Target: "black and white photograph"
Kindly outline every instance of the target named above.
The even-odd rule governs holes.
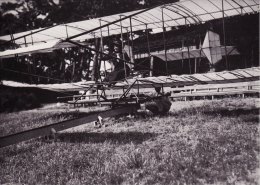
[[[260,98],[259,27],[259,0],[0,0],[0,185],[34,185],[38,184],[59,185],[208,185],[260,185]]]

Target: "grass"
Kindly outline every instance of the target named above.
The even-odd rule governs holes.
[[[52,104],[51,106],[46,106],[42,108],[10,113],[1,113],[0,116],[0,136],[8,135],[11,134],[38,127],[47,125],[58,122],[64,121],[70,119],[81,117],[88,114],[88,113],[93,112],[98,110],[102,110],[105,108],[98,108],[100,107],[92,108],[87,108],[83,110],[69,109],[66,106],[58,107]]]
[[[53,184],[186,184],[256,184],[260,182],[259,155],[259,99],[253,98],[240,99],[239,98],[208,101],[174,102],[170,112],[167,116],[155,116],[145,113],[140,113],[133,118],[125,117],[119,117],[106,119],[107,127],[97,128],[92,124],[83,125],[60,133],[58,141],[51,143],[40,139],[36,139],[0,149],[0,183]],[[41,122],[47,122],[51,119],[66,119],[75,116],[75,112],[64,114],[59,111],[48,113],[38,110],[36,114],[27,113],[27,111],[19,112],[20,116],[11,113],[0,117],[0,123],[9,122],[0,130],[7,134],[9,127],[20,125],[16,118],[25,116],[29,120],[34,120],[37,115],[40,121],[31,121],[37,126]],[[40,115],[45,115],[46,119],[41,118]]]

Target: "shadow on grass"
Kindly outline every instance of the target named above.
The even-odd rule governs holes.
[[[110,132],[104,133],[92,133],[80,132],[76,132],[74,133],[61,133],[59,136],[60,141],[62,142],[81,143],[98,143],[109,142],[115,144],[123,144],[132,143],[139,144],[149,139],[156,137],[157,134],[152,133],[132,132],[126,132],[114,133]]]
[[[204,114],[209,115],[219,115],[227,117],[234,117],[246,115],[259,115],[260,111],[260,109],[258,108],[248,109],[236,108],[238,109],[231,110],[227,109],[223,109],[212,111],[205,111]]]

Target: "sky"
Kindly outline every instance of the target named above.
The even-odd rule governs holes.
[[[17,0],[0,0],[0,4],[7,2],[17,2]]]

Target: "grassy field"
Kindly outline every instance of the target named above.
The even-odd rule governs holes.
[[[37,139],[0,149],[0,183],[53,184],[183,184],[254,184],[260,183],[259,150],[259,98],[249,98],[243,99],[235,98],[210,101],[173,102],[169,115],[159,117],[146,113],[140,113],[134,117],[124,117],[110,118],[106,120],[106,127],[97,128],[92,124],[88,124],[65,131],[59,134],[58,141],[54,142]],[[80,116],[79,112],[62,109],[54,109],[40,109],[16,113],[0,114],[0,133],[4,135],[30,128]],[[91,108],[84,112],[93,111]]]
[[[93,107],[81,109],[70,109],[66,106],[61,106],[57,107],[56,104],[51,104],[46,106],[46,105],[41,108],[36,109],[10,113],[0,113],[0,136],[2,136],[7,135],[26,130],[39,127],[39,126],[43,126],[58,122],[64,121],[70,119],[77,118],[85,115],[91,112],[94,112],[100,110],[104,110],[107,108],[103,107]]]

